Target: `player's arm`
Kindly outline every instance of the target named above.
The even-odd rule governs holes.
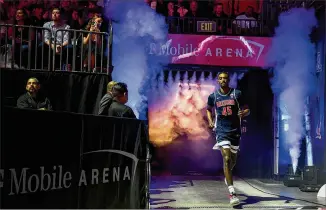
[[[250,114],[250,109],[246,102],[245,102],[243,94],[240,91],[239,96],[239,101],[241,110],[239,111],[239,115],[241,118],[246,117]]]
[[[208,99],[207,106],[207,110],[206,110],[209,126],[211,128],[215,127],[214,126],[213,113],[212,115],[214,108],[214,98],[213,94],[209,96]]]
[[[212,115],[213,108],[208,106],[206,111],[209,125],[210,128],[213,128],[214,127],[214,123]]]
[[[246,117],[250,114],[250,110],[248,105],[244,104],[246,105],[243,105],[241,111],[242,109],[241,113],[242,111],[242,117]]]

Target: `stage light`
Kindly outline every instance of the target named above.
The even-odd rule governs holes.
[[[284,127],[283,128],[286,133],[289,129],[289,124],[288,123],[284,123],[283,125]]]
[[[289,125],[288,121],[290,118],[290,116],[286,114],[283,114],[282,112],[281,119],[283,121],[282,125],[283,123],[283,128],[284,132],[287,132],[289,129]]]
[[[186,83],[182,82],[184,83],[179,82],[178,85],[181,86],[179,85],[183,86],[198,87],[203,87],[208,88],[210,89],[208,90],[215,89],[215,85],[208,84],[204,84],[190,83]]]

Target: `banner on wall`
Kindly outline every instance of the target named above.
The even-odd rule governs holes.
[[[255,37],[233,36],[219,36],[199,35],[169,34],[167,43],[160,45],[155,43],[151,43],[149,49],[149,55],[168,56],[171,64],[183,64],[219,66],[248,67],[266,67],[265,62],[266,56],[271,44],[271,37]]]
[[[141,121],[125,119],[116,119],[105,117],[67,113],[26,110],[11,108],[4,108],[2,117],[7,123],[2,125],[2,137],[0,178],[1,208],[7,209],[46,208],[70,209],[85,208],[99,208],[103,209],[120,208],[131,209],[145,208],[146,202],[145,196],[146,182],[145,166],[144,162],[146,154],[146,142],[145,127]]]

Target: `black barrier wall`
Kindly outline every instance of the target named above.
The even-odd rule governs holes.
[[[101,99],[106,92],[106,88],[109,81],[111,81],[111,76],[103,74],[82,73],[76,72],[60,72],[38,71],[14,70],[5,70],[3,69],[0,71],[1,75],[1,88],[2,86],[1,96],[3,100],[3,104],[9,106],[16,106],[16,102],[19,96],[26,92],[25,88],[27,80],[31,77],[35,77],[39,79],[41,84],[41,89],[50,99],[55,111],[64,111],[91,114],[96,114],[98,111],[99,103]]]
[[[148,141],[145,127],[142,121],[131,119],[111,118],[107,117],[48,111],[26,110],[6,107],[2,109],[1,167],[0,186],[2,203],[0,208],[116,208],[145,208],[146,202],[146,182],[147,176],[145,167],[146,147]]]

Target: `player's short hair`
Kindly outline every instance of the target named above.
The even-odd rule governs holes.
[[[227,75],[228,79],[229,77],[230,79],[229,74],[228,72],[219,72],[217,76],[219,77],[222,73],[223,74]]]
[[[117,83],[113,86],[112,91],[112,96],[115,97],[123,96],[124,94],[128,92],[127,84],[119,82],[120,83]]]
[[[112,91],[113,86],[117,84],[117,82],[115,81],[110,81],[107,86],[107,91],[110,92]]]

